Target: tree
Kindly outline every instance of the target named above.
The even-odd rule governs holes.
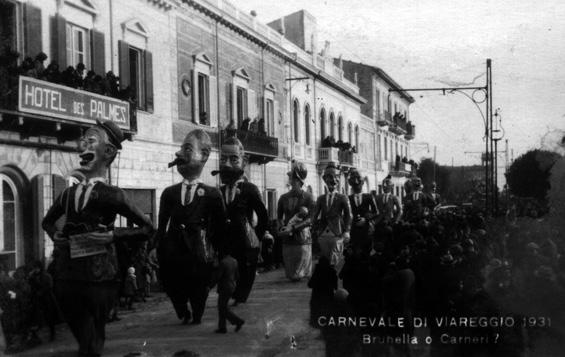
[[[512,194],[521,197],[531,197],[541,202],[546,202],[546,195],[550,186],[549,179],[550,171],[554,164],[560,156],[559,154],[551,151],[535,149],[537,150],[531,150],[520,156],[511,164],[506,175],[508,185]]]

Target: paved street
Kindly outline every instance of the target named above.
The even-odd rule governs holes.
[[[307,356],[311,357],[324,355],[324,343],[319,337],[319,332],[308,325],[310,289],[306,287],[306,282],[292,283],[285,280],[283,269],[258,275],[248,303],[235,307],[234,311],[247,321],[240,332],[235,333],[232,326],[226,336],[213,333],[217,326],[217,311],[216,307],[217,295],[214,291],[209,297],[202,325],[196,326],[183,326],[177,318],[169,301],[161,294],[154,295],[151,302],[134,304],[138,309],[133,312],[125,312],[120,315],[123,320],[107,325],[106,332],[107,336],[105,356],[121,356],[136,352],[143,356],[171,356],[175,351],[184,350],[195,352],[202,356]],[[57,341],[43,344],[18,356],[71,356],[77,347],[75,342],[66,326],[61,325]],[[295,336],[296,348],[291,348],[290,337]]]

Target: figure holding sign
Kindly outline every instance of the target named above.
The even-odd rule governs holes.
[[[123,190],[106,183],[107,170],[121,148],[121,143],[124,139],[123,133],[115,123],[108,121],[98,121],[96,125],[88,129],[80,143],[80,166],[78,170],[84,174],[84,180],[78,184],[68,188],[56,199],[43,220],[43,228],[55,243],[55,266],[56,294],[66,320],[79,345],[79,355],[95,356],[102,353],[105,337],[105,325],[108,312],[113,305],[118,291],[118,267],[114,241],[123,240],[146,240],[154,230],[149,219],[128,200]],[[139,227],[133,228],[113,228],[113,224],[118,214],[128,219]],[[65,214],[66,221],[62,231],[57,228],[56,221]]]

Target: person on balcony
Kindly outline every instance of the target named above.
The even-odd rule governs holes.
[[[279,234],[283,239],[283,246],[282,251],[286,277],[293,281],[299,281],[303,278],[311,276],[312,267],[312,243],[310,231],[311,215],[314,210],[315,203],[312,195],[303,189],[304,183],[308,173],[304,164],[299,162],[295,162],[288,174],[291,190],[280,197],[278,204],[277,215],[279,227],[287,226],[292,217],[296,215],[301,209],[306,209],[309,213],[307,217],[298,225],[293,227],[291,231],[285,234]]]
[[[352,218],[350,205],[347,196],[338,192],[338,187],[340,180],[340,170],[331,162],[324,170],[323,179],[327,188],[327,193],[318,197],[313,216],[318,234],[318,240],[322,256],[326,257],[335,268],[339,271],[343,262],[343,254],[344,244],[349,243]]]

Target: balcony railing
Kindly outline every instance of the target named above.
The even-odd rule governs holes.
[[[394,176],[406,176],[411,174],[412,170],[412,166],[411,164],[402,162],[397,160],[397,161],[388,163],[390,164],[389,170],[390,174]]]
[[[399,135],[403,135],[407,133],[407,121],[405,117],[401,113],[397,112],[396,112],[392,118],[392,123],[389,127],[389,131],[395,134]]]
[[[319,159],[317,160],[321,163],[328,163],[330,162],[339,163],[339,149],[337,148],[332,147],[329,147],[325,148],[319,148],[318,151]]]
[[[276,138],[250,131],[240,130],[236,130],[236,135],[243,145],[246,153],[249,155],[250,162],[264,163],[272,160],[278,156],[278,139]],[[227,137],[225,130],[221,132],[223,139]]]
[[[331,147],[325,148],[318,148],[318,162],[326,164],[332,162],[343,166],[354,167],[358,167],[359,163],[359,158],[357,154],[351,151],[341,150],[339,148]]]
[[[339,161],[341,165],[353,167],[358,167],[359,165],[358,156],[357,154],[352,152],[353,151],[348,151],[340,150],[338,153]]]

